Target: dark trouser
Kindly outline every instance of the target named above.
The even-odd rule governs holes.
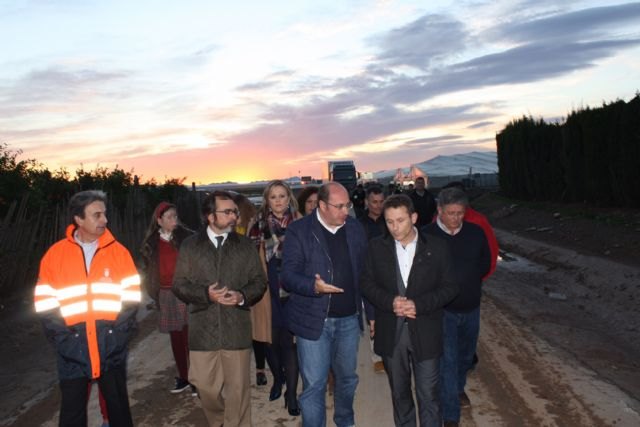
[[[264,370],[265,366],[266,348],[267,344],[263,342],[253,340],[252,343],[255,361],[257,371],[258,370]]]
[[[174,358],[178,372],[179,378],[186,381],[188,378],[189,354],[188,341],[188,325],[185,325],[181,331],[170,331],[170,337],[171,345]]]
[[[123,367],[105,372],[97,379],[100,390],[106,402],[109,421],[111,427],[133,427],[129,405],[126,381],[126,371]],[[59,427],[87,427],[87,401],[88,395],[87,378],[76,378],[74,379],[60,381],[61,403]]]
[[[412,391],[412,370],[415,378],[416,394],[420,426],[439,427],[441,423],[439,404],[439,359],[437,358],[416,362],[412,356],[412,350],[407,325],[402,326],[400,338],[391,357],[383,356],[383,361],[391,389],[395,425],[405,427],[416,426],[416,414]]]
[[[273,342],[270,348],[273,355],[274,367],[278,373],[273,375],[282,383],[286,381],[286,395],[287,401],[291,403],[295,400],[298,382],[299,370],[296,347],[294,341],[293,335],[286,328],[278,327],[272,327],[272,338]]]

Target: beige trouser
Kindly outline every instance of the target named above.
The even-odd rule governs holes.
[[[196,387],[200,397],[202,408],[211,427],[219,427],[223,425],[227,427],[251,427],[250,384],[250,361],[251,349],[245,350],[190,351],[189,382]]]

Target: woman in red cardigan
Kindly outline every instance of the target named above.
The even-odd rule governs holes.
[[[142,285],[151,298],[155,301],[159,311],[158,324],[160,332],[169,333],[173,354],[176,364],[178,375],[175,379],[175,385],[170,393],[179,393],[190,387],[188,379],[189,353],[188,344],[188,316],[186,304],[176,298],[172,292],[172,284],[179,247],[184,239],[194,233],[180,224],[175,205],[167,202],[161,202],[154,211],[142,245],[143,265]],[[192,386],[192,394],[196,395],[196,389]]]

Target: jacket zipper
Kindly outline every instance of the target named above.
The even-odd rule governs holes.
[[[315,232],[312,232],[312,233],[314,237],[317,241],[322,250],[329,261],[330,265],[330,279],[332,286],[333,284],[333,266],[332,261],[329,255],[321,243]],[[329,311],[330,311],[331,299],[332,295],[330,292],[328,295],[329,299],[329,303],[327,306],[325,314],[325,320],[327,319]]]

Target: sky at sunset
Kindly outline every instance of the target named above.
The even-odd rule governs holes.
[[[405,166],[445,154],[495,150],[495,136],[509,121],[526,115],[555,121],[580,108],[633,97],[640,88],[640,2],[515,0],[467,1],[188,1],[0,0],[0,142],[24,153],[19,157],[36,159],[51,170],[103,167],[131,169],[144,180],[183,177],[200,184],[230,180],[239,182],[304,175],[321,178],[327,159],[355,159],[359,171],[375,171]]]

